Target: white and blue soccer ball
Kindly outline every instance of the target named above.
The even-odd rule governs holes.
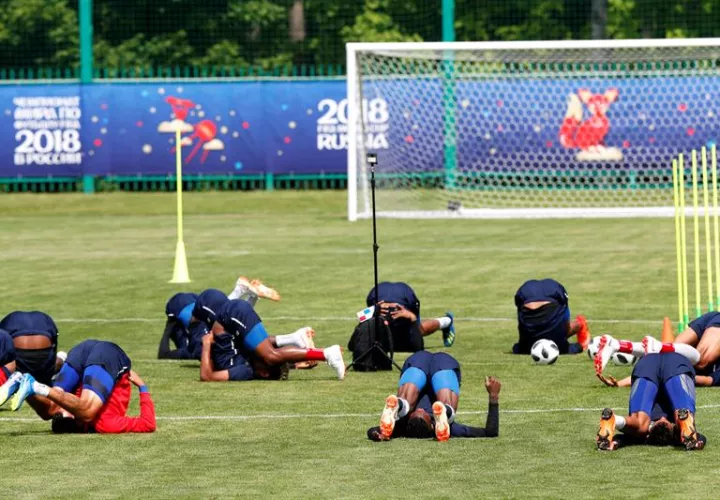
[[[600,336],[597,336],[592,338],[589,344],[586,353],[587,351],[588,357],[592,360],[594,360],[595,355],[597,354],[600,340]]]
[[[555,342],[547,339],[540,339],[533,344],[530,351],[531,356],[535,363],[541,365],[549,365],[555,363],[559,356],[559,349]]]
[[[634,365],[637,359],[633,354],[619,353],[619,352],[614,354],[611,358],[612,362],[616,365],[621,366],[630,366]]]

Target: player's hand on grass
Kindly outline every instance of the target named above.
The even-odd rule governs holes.
[[[610,375],[596,374],[599,379],[606,385],[610,387],[618,387],[618,382],[614,377]]]
[[[129,379],[130,382],[137,387],[141,387],[145,385],[144,381],[140,377],[137,373],[131,370],[130,372]]]
[[[490,396],[491,401],[497,402],[501,388],[501,383],[495,376],[485,377],[485,386]]]

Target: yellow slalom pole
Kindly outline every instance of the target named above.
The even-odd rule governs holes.
[[[703,186],[704,220],[706,260],[706,267],[708,294],[708,312],[714,311],[713,288],[712,283],[713,279],[712,256],[712,251],[710,227],[709,189],[708,169],[707,160],[707,151],[704,146],[701,150],[701,159]]]
[[[712,175],[713,197],[714,240],[715,274],[716,293],[715,296],[715,305],[714,310],[720,310],[720,228],[718,210],[717,170],[717,160],[716,147],[714,144],[711,149],[711,167]]]
[[[681,243],[682,261],[684,285],[683,284],[684,322],[684,329],[689,325],[689,292],[688,279],[689,281],[687,258],[686,227],[685,194],[685,176],[684,157],[681,153],[678,159],[678,170],[680,186],[679,192],[681,215],[680,219],[681,233]]]
[[[699,211],[698,188],[698,176],[697,151],[693,150],[691,154],[692,180],[693,219],[694,255],[695,296],[696,314],[696,318],[702,316],[701,291],[700,247],[699,240]]]
[[[173,275],[170,283],[190,283],[183,234],[183,214],[182,191],[182,159],[181,132],[178,127],[176,131],[176,138],[175,142],[176,150],[176,168],[177,212],[177,229],[178,241],[177,241]]]
[[[684,328],[683,288],[684,276],[683,278],[682,255],[680,227],[680,220],[681,216],[680,207],[680,197],[679,190],[682,194],[682,189],[680,185],[678,171],[678,165],[677,160],[672,160],[673,197],[675,217],[675,235],[677,266],[677,277],[678,309],[679,318],[678,327],[678,332],[681,333]]]

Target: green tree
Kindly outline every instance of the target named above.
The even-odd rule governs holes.
[[[344,42],[356,41],[379,42],[423,41],[419,34],[410,32],[404,32],[399,24],[395,22],[391,16],[385,12],[388,7],[388,0],[366,0],[364,9],[360,14],[356,16],[354,24],[344,27],[341,31],[341,35]]]
[[[32,66],[75,67],[79,62],[79,38],[77,13],[69,7],[67,0],[1,0],[0,5],[0,67],[28,67]]]

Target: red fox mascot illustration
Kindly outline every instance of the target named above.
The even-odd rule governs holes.
[[[618,148],[606,147],[604,141],[609,131],[610,123],[607,113],[612,103],[617,100],[619,93],[617,89],[611,88],[600,94],[595,94],[586,89],[579,89],[577,94],[569,94],[567,111],[559,132],[559,139],[564,148],[580,150],[576,157],[578,161],[592,161],[605,160],[618,161],[622,159],[622,153]],[[583,121],[583,104],[586,106],[591,116]]]

